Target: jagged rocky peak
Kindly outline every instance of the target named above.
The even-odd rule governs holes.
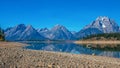
[[[109,20],[111,19],[106,16],[100,16],[98,17],[97,18],[92,24],[92,26],[102,29],[103,28],[104,29],[105,27],[106,29],[108,25],[107,24],[111,25],[109,24],[113,23]]]
[[[50,29],[46,28],[42,28],[38,31],[48,31]]]
[[[86,26],[81,30],[77,33],[76,32],[76,37],[78,34],[78,37],[84,37],[88,35],[94,34],[105,33],[111,33],[120,32],[120,29],[117,23],[112,19],[106,16],[100,16],[95,19],[97,20],[95,20],[91,23]]]
[[[53,30],[57,30],[61,29],[62,30],[66,30],[66,27],[62,25],[58,24],[56,25],[51,29]]]
[[[106,24],[111,24],[115,22],[111,21],[112,20],[108,17],[106,16],[100,16],[96,18],[96,20],[91,23],[91,27],[92,26],[104,28],[106,28]]]
[[[35,27],[34,29],[32,25],[27,25],[26,28],[25,32],[26,31],[36,31]]]
[[[32,25],[27,25],[27,28],[32,29],[33,28]]]
[[[104,29],[105,27],[105,25],[109,27],[109,25],[112,26],[117,26],[119,24],[115,23],[115,21],[114,20],[106,16],[102,16],[98,17],[95,21],[95,23],[99,23],[99,25],[101,25]]]
[[[96,20],[99,21],[109,21],[111,19],[109,17],[105,16],[99,16],[99,18],[98,16]]]
[[[118,32],[119,31],[119,27],[117,23],[112,19],[106,16],[101,16],[99,17],[89,25],[84,28],[95,28],[99,29],[99,30],[104,32],[105,33]]]
[[[25,24],[20,24],[15,27],[17,28],[22,28],[26,27]]]
[[[14,27],[12,27],[13,29],[11,30],[15,31],[22,30],[26,29],[26,26],[24,24],[20,24]],[[11,29],[11,28],[10,27],[10,29]]]
[[[57,24],[56,23],[55,27],[61,27],[63,25]]]
[[[63,28],[65,26],[58,24],[53,27],[59,28]]]
[[[25,24],[19,24],[16,26],[25,26]]]
[[[30,33],[38,31],[33,27],[31,26],[33,25],[27,25],[25,31],[26,32]]]
[[[73,36],[71,32],[64,26],[58,24],[56,25],[50,30],[51,32],[50,37],[52,38],[50,39],[61,40],[59,39],[65,40],[66,38],[66,40],[74,38],[73,37]]]

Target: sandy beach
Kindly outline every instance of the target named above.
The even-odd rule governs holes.
[[[86,55],[79,55],[66,53],[54,52],[43,51],[29,50],[28,50],[21,48],[27,44],[16,43],[14,42],[0,42],[0,68],[120,68],[120,59],[107,57],[98,56]]]

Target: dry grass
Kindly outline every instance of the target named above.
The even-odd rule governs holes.
[[[120,41],[114,41],[108,40],[110,41],[76,41],[73,43],[80,44],[120,44]]]

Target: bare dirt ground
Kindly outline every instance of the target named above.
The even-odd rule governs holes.
[[[54,52],[42,51],[30,50],[22,49],[21,47],[26,45],[20,43],[6,42],[0,42],[0,68],[120,68],[120,59],[105,57],[97,56],[83,55],[79,55],[64,53]]]

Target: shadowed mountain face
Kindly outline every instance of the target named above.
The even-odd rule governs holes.
[[[73,35],[72,34],[67,28],[61,25],[58,25],[54,26],[51,30],[51,34],[50,35],[51,39],[56,39],[54,40],[60,39],[58,40],[63,40],[67,39],[68,40],[73,39]]]
[[[86,28],[88,29],[84,29],[77,33],[75,34],[77,35],[75,35],[77,39],[85,37],[89,35],[95,34],[99,34],[103,33],[103,32],[96,28]]]
[[[101,16],[99,17],[94,21],[90,24],[86,26],[81,30],[77,33],[76,32],[76,37],[79,38],[85,37],[85,36],[93,34],[107,33],[114,33],[119,32],[119,26],[118,26],[116,22],[115,24],[115,21],[107,17],[103,16],[104,17]]]
[[[55,40],[68,40],[73,39],[73,35],[72,34],[68,29],[61,25],[57,25],[50,30],[46,28],[38,29],[33,28],[31,25],[25,26],[24,24],[20,24],[14,27],[8,28],[5,30],[6,40],[13,40],[11,41],[18,40],[44,40],[48,39]]]
[[[84,28],[97,28],[103,32],[106,33],[118,32],[119,31],[119,27],[117,23],[115,23],[115,21],[107,17],[101,17],[101,16],[97,18],[94,22]]]
[[[7,37],[4,37],[8,40],[18,40],[23,31],[27,28],[26,27],[24,24],[20,24],[14,27],[9,28],[5,30],[5,36]]]
[[[65,27],[61,25],[57,25],[55,26],[50,30],[46,29],[48,28],[41,29],[43,30],[38,30],[39,33],[43,36],[52,40],[69,40],[74,39],[72,33]]]
[[[103,17],[101,16],[99,17],[94,21],[90,24],[84,27],[83,29],[78,32],[71,32],[65,27],[61,25],[57,25],[55,26],[51,29],[46,28],[38,29],[33,28],[31,25],[25,26],[24,24],[20,24],[14,27],[7,28],[5,31],[6,39],[7,40],[43,40],[47,39],[54,40],[70,40],[79,39],[85,37],[89,35],[95,34],[108,33],[113,33],[120,32],[119,30],[119,26],[115,23],[115,21],[107,17],[103,16]]]
[[[44,40],[45,38],[38,33],[31,25],[25,26],[24,24],[20,24],[14,27],[12,27],[10,28],[5,30],[5,32],[6,38],[5,36],[6,40],[13,40],[11,41],[18,40]]]
[[[31,25],[28,25],[25,30],[24,30],[20,36],[20,40],[44,40],[45,38],[38,33]]]

